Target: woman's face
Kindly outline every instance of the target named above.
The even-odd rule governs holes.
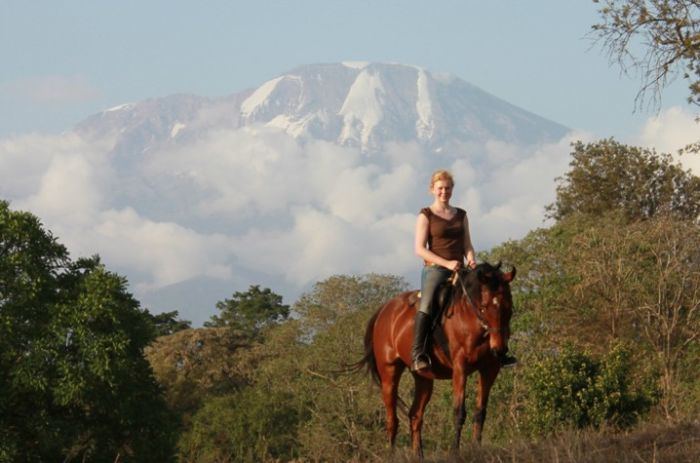
[[[452,193],[453,186],[450,181],[444,180],[439,180],[434,183],[432,189],[432,193],[436,200],[446,203],[450,200]]]

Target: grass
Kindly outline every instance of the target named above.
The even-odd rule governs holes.
[[[575,463],[700,463],[700,421],[671,425],[652,425],[648,424],[625,433],[613,433],[609,431],[592,431],[564,432],[535,441],[515,441],[506,447],[487,445],[466,444],[457,456],[451,456],[446,452],[428,452],[424,461],[438,463],[446,462],[455,463],[528,463],[532,462]],[[400,451],[394,460],[400,462],[414,461],[406,452]]]

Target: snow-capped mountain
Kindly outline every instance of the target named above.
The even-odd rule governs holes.
[[[134,154],[148,150],[154,144],[169,144],[183,142],[208,130],[263,126],[280,129],[296,138],[323,140],[345,146],[358,147],[367,152],[379,151],[389,142],[417,142],[433,152],[451,148],[456,144],[492,140],[521,144],[529,144],[559,139],[568,130],[561,125],[514,106],[454,76],[433,73],[419,67],[393,64],[347,62],[335,64],[318,64],[301,66],[264,83],[257,88],[222,98],[213,99],[187,95],[177,95],[118,106],[88,118],[76,128],[81,135],[93,137],[114,137],[115,152]]]

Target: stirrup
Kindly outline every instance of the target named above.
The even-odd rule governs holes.
[[[501,368],[511,368],[517,365],[518,361],[515,357],[509,356],[504,354],[504,355],[499,357],[499,360]]]
[[[431,369],[431,363],[432,365],[431,359],[429,355],[425,353],[421,353],[414,359],[411,365],[411,371],[416,372],[425,371]]]

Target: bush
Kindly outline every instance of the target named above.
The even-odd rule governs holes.
[[[180,450],[180,461],[201,463],[214,462],[255,462],[279,459],[288,460],[295,457],[296,428],[300,417],[298,412],[290,404],[294,403],[291,397],[279,392],[271,391],[266,392],[259,389],[246,388],[237,393],[211,399],[194,415],[190,429],[182,436],[179,444]]]
[[[528,404],[529,428],[532,434],[557,430],[563,428],[579,428],[609,426],[624,428],[635,424],[640,416],[645,414],[658,399],[658,390],[654,387],[653,377],[634,378],[630,361],[630,352],[621,345],[614,346],[604,358],[597,360],[586,353],[568,344],[558,355],[547,356],[535,362],[526,377],[531,393]]]

